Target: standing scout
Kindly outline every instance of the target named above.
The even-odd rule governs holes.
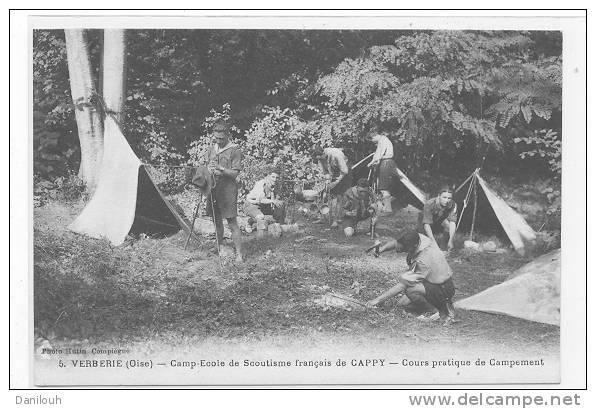
[[[236,262],[243,262],[243,256],[241,242],[241,233],[237,221],[237,208],[238,186],[236,180],[241,168],[242,154],[238,146],[229,140],[229,125],[224,122],[217,122],[213,128],[215,144],[209,149],[207,165],[215,180],[215,185],[207,199],[207,214],[213,217],[220,252],[223,241],[223,218],[225,218],[231,231],[236,253]]]
[[[452,200],[453,194],[451,188],[444,186],[439,191],[438,196],[427,201],[424,205],[422,212],[419,213],[418,224],[418,229],[419,233],[424,234],[436,243],[435,235],[441,235],[448,234],[447,251],[452,250],[454,246],[453,241],[456,229],[457,215],[457,204]]]
[[[378,188],[382,194],[384,211],[388,213],[392,213],[392,198],[390,190],[394,177],[400,178],[394,158],[394,152],[393,145],[389,138],[379,132],[376,126],[368,133],[368,138],[377,145],[375,152],[371,161],[367,167],[377,167],[378,183]]]
[[[352,186],[352,177],[347,158],[341,149],[329,147],[323,149],[320,145],[316,145],[312,150],[313,158],[317,161],[322,172],[325,177],[331,180],[327,186],[328,192],[331,198],[330,203],[330,208],[334,210],[330,216],[333,220],[332,227],[337,227],[340,219],[340,210],[342,206],[343,198],[343,194]]]
[[[391,297],[403,292],[415,304],[424,308],[434,307],[438,312],[420,315],[418,319],[426,322],[435,321],[439,319],[443,320],[444,325],[448,325],[454,321],[454,309],[452,301],[455,291],[452,279],[452,271],[442,252],[433,241],[412,229],[408,229],[396,240],[391,241],[382,246],[375,249],[376,257],[383,251],[394,249],[398,252],[406,251],[407,255],[406,259],[409,269],[400,275],[398,284],[388,290],[373,300],[369,301],[366,305],[373,307]]]

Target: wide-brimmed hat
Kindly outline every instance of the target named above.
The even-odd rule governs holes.
[[[212,174],[207,167],[203,166],[198,167],[194,168],[194,172],[190,183],[197,187],[202,194],[209,194],[214,185],[214,179]]]

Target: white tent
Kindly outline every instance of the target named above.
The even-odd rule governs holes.
[[[422,209],[427,199],[427,195],[412,182],[403,171],[396,167],[398,176],[393,178],[393,182],[390,188],[390,191],[393,196],[399,198],[405,202],[412,205],[418,209]],[[352,167],[352,171],[355,181],[361,177],[366,177],[372,175],[368,172],[372,171],[366,165],[368,159],[372,157],[375,153],[371,153]]]
[[[561,253],[560,249],[542,256],[525,265],[516,271],[507,281],[489,288],[475,295],[454,303],[457,308],[503,314],[537,322],[555,325],[560,325],[560,291]]]
[[[189,226],[160,191],[139,159],[132,150],[114,119],[107,115],[104,125],[104,152],[97,187],[91,199],[80,215],[69,226],[70,230],[96,238],[105,238],[115,245],[122,244],[129,233],[146,233],[150,235],[162,235],[173,234],[182,228],[190,232]]]
[[[502,230],[517,252],[524,256],[526,245],[531,244],[535,241],[536,237],[534,230],[530,227],[522,216],[513,209],[491,189],[479,173],[477,168],[455,192],[455,199],[460,210],[457,226],[458,230],[468,227],[472,236],[475,228],[480,231]]]

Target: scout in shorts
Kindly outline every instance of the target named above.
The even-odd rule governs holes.
[[[419,213],[418,224],[418,229],[419,233],[424,234],[438,245],[437,241],[435,236],[442,235],[448,235],[447,251],[452,250],[454,246],[453,241],[456,229],[457,215],[457,206],[453,199],[453,193],[450,187],[444,186],[439,191],[438,196],[429,200],[424,204],[423,211]]]
[[[368,134],[368,138],[377,145],[375,152],[371,161],[367,167],[377,167],[378,183],[378,189],[382,192],[384,212],[392,213],[392,197],[390,191],[394,178],[400,178],[394,158],[394,152],[393,145],[387,136],[379,132],[378,128],[374,126]]]
[[[361,177],[355,186],[348,189],[344,195],[344,231],[346,236],[350,237],[356,232],[357,226],[360,221],[371,220],[370,225],[370,230],[372,235],[373,228],[377,221],[376,210],[376,196],[369,186],[367,179]]]
[[[432,306],[437,312],[420,315],[418,319],[425,322],[435,321],[441,319],[446,326],[454,321],[454,308],[452,302],[455,290],[452,278],[453,273],[442,252],[431,239],[409,228],[396,240],[391,241],[375,249],[376,257],[383,251],[394,249],[398,252],[407,252],[406,259],[409,269],[400,275],[398,284],[366,304],[370,307],[374,307],[386,300],[403,292],[413,303],[428,309]]]
[[[352,186],[352,176],[347,158],[341,149],[331,147],[323,148],[317,144],[312,150],[312,156],[318,162],[320,169],[323,174],[329,181],[327,187],[330,198],[330,207],[332,210],[332,227],[337,227],[341,218],[341,211],[344,193]]]
[[[224,122],[217,122],[213,128],[215,143],[209,150],[207,165],[215,180],[215,185],[207,199],[207,214],[213,217],[219,246],[222,246],[224,235],[223,218],[225,218],[231,231],[236,253],[236,262],[243,262],[241,233],[237,221],[237,202],[238,192],[237,177],[241,169],[242,154],[238,146],[230,141],[229,125]]]
[[[284,201],[277,199],[274,192],[274,188],[278,178],[278,174],[274,172],[262,179],[256,182],[253,188],[246,196],[244,208],[245,214],[254,220],[264,219],[266,215],[272,215],[275,221],[281,224],[285,223],[286,206]]]

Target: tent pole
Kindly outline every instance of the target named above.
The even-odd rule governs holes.
[[[475,177],[474,182],[474,205],[470,235],[469,240],[473,240],[473,235],[476,217],[477,209],[477,181]]]
[[[202,196],[203,195],[199,194],[199,199],[196,206],[193,218],[188,237],[187,238],[184,248],[184,250],[186,250],[190,240],[191,236],[193,235],[195,222],[198,215],[199,210],[201,202],[202,202]]]
[[[213,199],[213,191],[211,191],[210,196],[211,207],[212,219],[214,226],[215,230],[215,234],[217,249],[219,263],[220,269],[220,273],[223,273],[223,266],[221,256],[221,252],[219,239],[217,230],[217,226],[215,216],[214,204]]]
[[[354,165],[352,166],[351,170],[353,170],[355,169],[361,164],[368,159],[374,155],[374,152],[373,152],[362,159]]]
[[[474,173],[472,173],[460,186],[455,189],[455,192],[459,191],[470,179],[471,178],[473,177]]]
[[[460,223],[463,218],[464,213],[466,208],[467,208],[468,201],[471,193],[473,182],[474,184],[475,179],[470,181],[470,184],[464,200],[464,204],[457,223],[456,227],[456,231],[458,230]],[[470,177],[465,180],[469,180],[474,174],[474,172]],[[463,185],[463,183],[460,187],[460,189]]]

